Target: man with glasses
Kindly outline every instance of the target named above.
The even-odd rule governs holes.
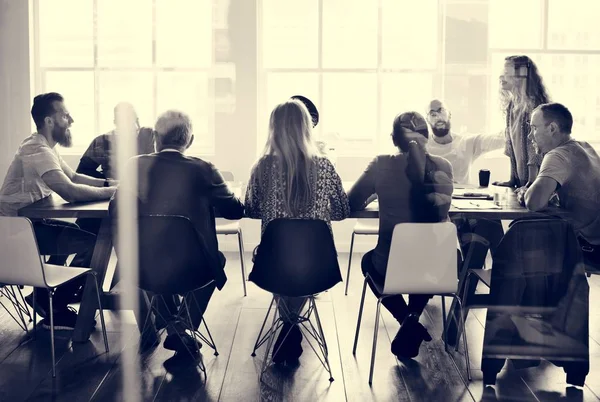
[[[65,106],[63,97],[57,93],[47,93],[35,96],[31,113],[38,130],[22,142],[9,168],[0,192],[0,215],[9,216],[17,216],[18,210],[50,195],[54,192],[67,201],[72,202],[96,201],[110,199],[116,189],[115,182],[91,177],[74,172],[59,155],[56,144],[69,148],[72,144],[70,126],[74,121]],[[71,265],[77,267],[89,267],[96,236],[80,229],[78,225],[65,221],[50,219],[33,220],[33,225],[41,255],[50,255],[49,264],[64,265],[69,254],[77,254]],[[78,315],[67,305],[76,301],[75,296],[85,282],[85,277],[80,281],[74,280],[58,288],[53,296],[54,322],[55,329],[74,329]],[[46,317],[49,307],[49,297],[46,289],[35,289],[36,299],[35,308],[41,316]],[[50,327],[49,319],[43,319],[42,326],[46,328]],[[31,295],[25,299],[29,304],[33,304]]]

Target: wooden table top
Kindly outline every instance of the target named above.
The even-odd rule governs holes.
[[[109,201],[88,202],[78,203],[68,203],[56,194],[47,197],[19,210],[18,215],[30,218],[103,218],[108,216],[108,207]],[[500,209],[458,209],[452,206],[449,212],[450,216],[463,216],[466,218],[474,218],[504,220],[511,220],[529,217],[546,217],[550,215],[556,216],[561,215],[559,211],[552,211],[552,213],[531,212],[519,205],[514,194],[510,192],[507,206]],[[351,218],[369,218],[375,219],[379,218],[378,202],[373,202],[364,210],[351,213]],[[493,193],[493,189],[488,190]]]

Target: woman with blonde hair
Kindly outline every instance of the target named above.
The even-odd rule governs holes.
[[[511,166],[511,176],[508,182],[497,182],[493,184],[519,189],[530,186],[537,176],[542,159],[542,155],[535,152],[532,141],[529,137],[531,114],[534,109],[541,104],[548,103],[550,100],[536,64],[528,57],[523,55],[505,57],[504,73],[500,76],[501,92],[501,103],[506,115],[506,141],[505,154],[510,158]]]
[[[245,198],[246,216],[262,220],[261,229],[262,234],[270,221],[280,218],[307,219],[318,219],[326,222],[342,220],[349,216],[349,204],[341,180],[330,161],[317,150],[312,137],[313,122],[306,106],[300,100],[290,99],[276,106],[270,116],[268,139],[262,156],[253,167]],[[288,308],[279,310],[284,324],[274,348],[278,352],[272,357],[276,363],[289,362],[296,362],[302,353],[302,334],[294,319],[302,311],[306,298],[282,298]],[[283,339],[289,329],[289,335]]]

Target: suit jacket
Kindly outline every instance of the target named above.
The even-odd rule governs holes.
[[[223,267],[218,263],[220,260],[215,225],[215,217],[214,208],[217,208],[223,217],[229,219],[242,219],[244,212],[244,207],[241,201],[231,192],[217,168],[211,163],[198,158],[186,156],[178,152],[166,151],[134,157],[130,163],[137,163],[138,169],[138,186],[137,193],[139,214],[169,214],[186,216],[191,220],[197,231],[204,239],[211,259],[214,263],[211,267],[217,287],[221,290],[227,279]],[[116,216],[116,203],[113,199],[110,210],[111,216]],[[123,187],[119,192],[128,190]]]

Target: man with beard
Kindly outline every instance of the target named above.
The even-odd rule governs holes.
[[[73,144],[69,128],[74,121],[65,106],[63,97],[57,93],[47,93],[35,96],[31,113],[38,130],[22,142],[9,168],[0,192],[0,215],[9,216],[16,216],[19,209],[49,196],[55,192],[65,200],[71,202],[95,201],[110,199],[116,189],[111,182],[76,173],[65,163],[56,150],[56,143],[68,148]],[[77,254],[71,265],[75,267],[89,267],[96,236],[80,229],[77,224],[53,219],[32,220],[41,255],[51,255],[47,264],[64,265],[69,254]],[[75,294],[85,281],[74,280],[58,288],[53,296],[53,304],[55,329],[74,329],[77,315],[67,304],[74,302]],[[42,316],[46,317],[49,307],[48,292],[44,289],[36,289],[36,303],[34,307]],[[45,328],[49,328],[49,319],[45,318],[42,323]],[[25,299],[32,305],[32,294]]]
[[[480,156],[485,153],[502,148],[505,144],[505,138],[504,133],[500,133],[493,135],[487,135],[483,134],[475,135],[461,135],[451,131],[451,114],[440,100],[435,99],[430,102],[427,115],[427,121],[431,126],[433,134],[433,141],[429,141],[427,145],[427,150],[430,154],[440,156],[448,160],[452,164],[454,175],[454,179],[456,183],[465,184],[469,183],[470,170],[473,162]]]

